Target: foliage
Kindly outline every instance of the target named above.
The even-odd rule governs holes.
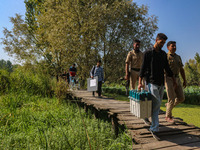
[[[10,87],[10,79],[8,71],[4,70],[0,70],[0,94],[4,94],[4,93],[8,92],[8,91]]]
[[[1,61],[0,59],[0,69],[3,69],[9,71],[7,72],[12,72],[14,67],[10,61],[8,60],[6,61],[2,59]]]
[[[187,81],[188,85],[193,85],[200,86],[200,57],[198,53],[197,52],[194,58],[195,59],[190,59],[189,61],[185,63],[185,68],[184,66]]]
[[[184,103],[189,104],[200,105],[200,87],[198,86],[191,86],[187,87],[185,90],[184,88],[185,99]]]
[[[58,82],[56,82],[56,85],[54,89],[55,95],[56,97],[62,101],[62,100],[66,99],[68,94],[69,94],[69,87],[68,83],[64,80],[60,78]]]
[[[10,76],[10,92],[23,92],[35,95],[52,96],[53,96],[53,88],[55,85],[55,81],[48,75],[36,72],[33,71],[35,70],[28,70],[22,67],[18,67]]]
[[[94,117],[90,112],[87,114],[75,104],[65,103],[60,104],[57,99],[53,98],[44,98],[37,96],[31,96],[23,93],[19,93],[18,95],[13,94],[7,95],[0,97],[0,108],[1,112],[0,117],[1,118],[0,125],[0,140],[1,142],[0,149],[72,149],[76,150],[81,149],[87,150],[92,149],[128,150],[132,148],[131,138],[125,133],[120,133],[118,138],[116,139],[110,123],[102,121],[103,120],[93,119]]]
[[[11,18],[11,22],[13,23],[13,28],[10,32],[8,29],[4,29],[4,37],[2,41],[5,51],[14,56],[19,60],[31,64],[39,64],[47,72],[51,75],[58,76],[75,61],[78,65],[78,73],[81,79],[86,80],[89,71],[94,64],[96,64],[96,60],[102,58],[105,75],[105,80],[114,81],[124,74],[124,63],[127,53],[132,47],[132,41],[135,37],[141,40],[143,49],[149,46],[154,33],[157,29],[157,18],[154,16],[148,17],[148,9],[145,5],[140,7],[135,3],[128,0],[114,0],[110,1],[100,0],[83,0],[79,1],[75,0],[25,0],[26,8],[26,17],[24,21],[20,15]]]

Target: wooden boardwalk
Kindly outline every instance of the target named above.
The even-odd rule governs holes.
[[[116,134],[118,134],[118,129],[126,127],[130,134],[134,143],[133,145],[133,149],[154,149],[171,150],[196,149],[200,149],[200,128],[196,127],[192,125],[189,125],[179,118],[175,118],[175,124],[172,124],[165,121],[165,115],[162,111],[159,116],[160,126],[159,138],[162,140],[158,141],[152,137],[151,133],[148,130],[149,126],[144,124],[144,122],[136,117],[130,113],[130,109],[129,102],[124,101],[120,101],[104,97],[102,98],[93,97],[91,92],[89,92],[82,90],[78,91],[73,91],[73,96],[77,98],[79,103],[83,104],[86,111],[90,108],[94,110],[94,113],[96,117],[100,116],[102,113],[105,118],[105,114],[107,114],[107,117],[111,119]],[[199,117],[195,119],[200,119]]]

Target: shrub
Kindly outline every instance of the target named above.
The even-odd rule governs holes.
[[[12,73],[11,74],[11,86],[10,90],[13,92],[21,92],[23,91],[27,93],[35,95],[52,96],[52,86],[54,86],[54,84],[52,84],[52,80],[50,76],[45,74],[32,72],[31,71],[27,71],[23,69],[19,69],[19,68]]]
[[[68,94],[69,94],[69,88],[67,87],[69,87],[67,82],[60,78],[58,82],[56,82],[56,85],[54,90],[55,92],[56,97],[60,100],[60,102],[64,99],[66,99]]]
[[[9,73],[5,70],[0,70],[0,94],[4,94],[4,93],[8,92],[8,90],[10,87],[10,78]]]

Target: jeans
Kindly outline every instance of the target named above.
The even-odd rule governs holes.
[[[159,131],[159,121],[158,114],[159,116],[160,107],[162,100],[164,92],[164,88],[163,84],[162,86],[160,86],[153,84],[149,83],[148,85],[149,91],[152,95],[152,114],[151,119],[152,117],[152,123],[150,129],[152,131]]]

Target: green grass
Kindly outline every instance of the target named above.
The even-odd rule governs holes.
[[[200,107],[199,105],[195,105],[180,103],[182,104],[177,105],[173,110],[173,112],[172,112],[174,117],[178,117],[183,119],[185,123],[196,125],[194,126],[200,127],[200,118],[199,120],[200,112]],[[115,100],[129,101],[128,96],[116,94],[104,93],[104,95],[109,97],[112,98],[117,99]],[[163,100],[161,106],[161,110],[166,111],[165,102],[166,104],[167,100]]]
[[[178,105],[173,109],[172,115],[175,117],[178,117],[183,119],[183,121],[189,124],[192,124],[198,127],[200,127],[200,118],[199,120],[200,114],[200,106],[198,105],[196,105],[186,104],[183,103]],[[166,111],[166,108],[164,104],[168,101],[167,100],[163,100],[162,102],[161,109],[165,111]]]
[[[125,132],[121,132],[118,138],[116,138],[110,122],[105,121],[98,119],[94,119],[93,113],[86,113],[83,109],[78,107],[78,105],[66,102],[60,103],[58,99],[54,98],[46,98],[38,96],[32,96],[24,94],[15,95],[15,94],[0,96],[0,149],[60,149],[83,150],[95,149],[102,150],[116,150],[120,149],[124,150],[131,149],[132,145],[131,139]]]

